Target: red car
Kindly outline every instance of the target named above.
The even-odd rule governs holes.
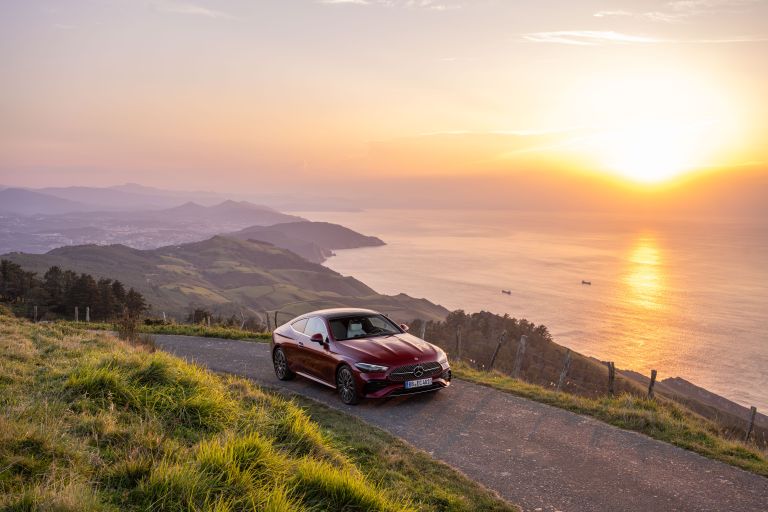
[[[408,328],[405,324],[398,325],[382,314],[366,309],[327,309],[301,315],[274,330],[271,345],[275,373],[280,380],[290,380],[297,374],[338,390],[341,400],[347,404],[355,404],[362,398],[381,398],[434,391],[450,386],[451,372],[445,351],[407,332]]]

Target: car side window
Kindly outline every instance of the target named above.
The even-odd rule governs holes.
[[[309,320],[308,318],[303,318],[305,319],[302,319],[292,323],[291,326],[295,331],[302,333],[304,333]]]
[[[311,336],[318,333],[322,334],[324,340],[328,338],[329,336],[324,320],[320,317],[312,317],[309,321],[304,331],[306,335]]]

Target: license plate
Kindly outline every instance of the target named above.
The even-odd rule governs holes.
[[[423,379],[413,380],[405,382],[405,389],[410,389],[419,387],[428,386],[432,384],[432,378],[425,378]]]

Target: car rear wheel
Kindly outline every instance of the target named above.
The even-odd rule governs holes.
[[[357,392],[357,388],[351,368],[347,366],[342,366],[337,373],[337,389],[342,402],[348,405],[353,405],[359,403],[359,398]]]
[[[273,351],[273,362],[276,375],[279,380],[285,381],[293,379],[296,375],[289,368],[287,359],[283,350],[278,347]]]

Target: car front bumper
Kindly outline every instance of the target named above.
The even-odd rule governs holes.
[[[406,389],[404,381],[394,381],[381,378],[381,374],[370,374],[362,373],[358,375],[361,382],[361,396],[365,398],[385,398],[389,397],[411,395],[440,390],[449,386],[452,377],[450,368],[446,368],[441,374],[432,377],[432,385]]]

